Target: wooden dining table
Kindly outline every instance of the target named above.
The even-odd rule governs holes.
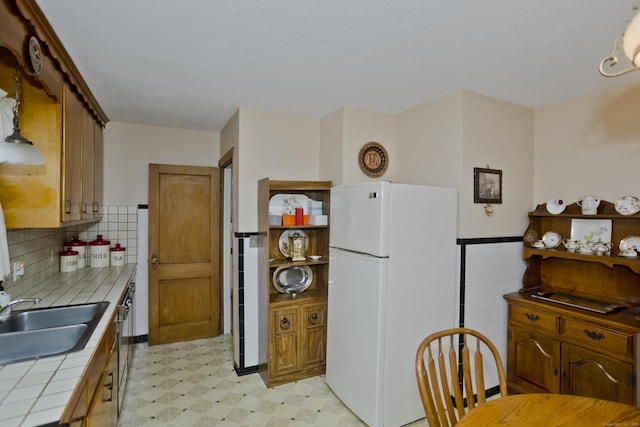
[[[640,427],[640,408],[621,403],[581,396],[558,394],[541,393],[537,394],[519,394],[507,396],[490,401],[483,405],[477,407],[462,417],[455,427],[476,426],[533,426],[537,427],[558,426],[584,427],[588,426],[609,427]]]

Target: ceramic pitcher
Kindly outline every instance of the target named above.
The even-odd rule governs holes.
[[[600,202],[600,199],[595,196],[589,195],[582,198],[584,199],[578,200],[577,204],[582,208],[582,215],[595,215]]]

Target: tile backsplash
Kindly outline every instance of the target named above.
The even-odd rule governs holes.
[[[102,222],[57,228],[31,229],[13,229],[7,230],[7,238],[11,263],[11,269],[13,273],[13,262],[23,261],[25,266],[25,274],[13,281],[13,274],[9,275],[2,284],[9,293],[21,294],[31,286],[39,283],[59,272],[59,254],[63,249],[63,243],[72,239],[72,235],[78,235],[81,240],[88,242],[96,239],[97,234],[102,234],[103,238],[111,241],[111,247],[117,243],[126,248],[127,263],[136,263],[138,244],[137,237],[137,206],[105,206]]]

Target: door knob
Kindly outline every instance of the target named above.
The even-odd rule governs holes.
[[[152,268],[154,268],[155,269],[157,265],[158,261],[157,257],[156,256],[152,256],[151,259]]]

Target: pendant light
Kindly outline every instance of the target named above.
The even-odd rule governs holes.
[[[33,144],[33,143],[20,134],[19,119],[19,109],[21,102],[21,95],[20,74],[18,65],[16,62],[16,69],[14,77],[15,87],[15,103],[13,107],[13,133],[0,141],[0,163],[4,163],[28,165],[43,165],[44,161],[43,157],[39,150]]]
[[[599,70],[602,75],[606,77],[617,77],[640,69],[640,13],[638,13],[630,22],[625,31],[618,37],[614,43],[614,47],[612,55],[602,60],[600,64]],[[621,47],[627,57],[632,63],[632,67],[627,69],[611,73],[605,72],[604,67],[607,63],[611,67],[615,66],[618,62],[618,53]],[[634,12],[639,9],[637,5],[633,7]]]

